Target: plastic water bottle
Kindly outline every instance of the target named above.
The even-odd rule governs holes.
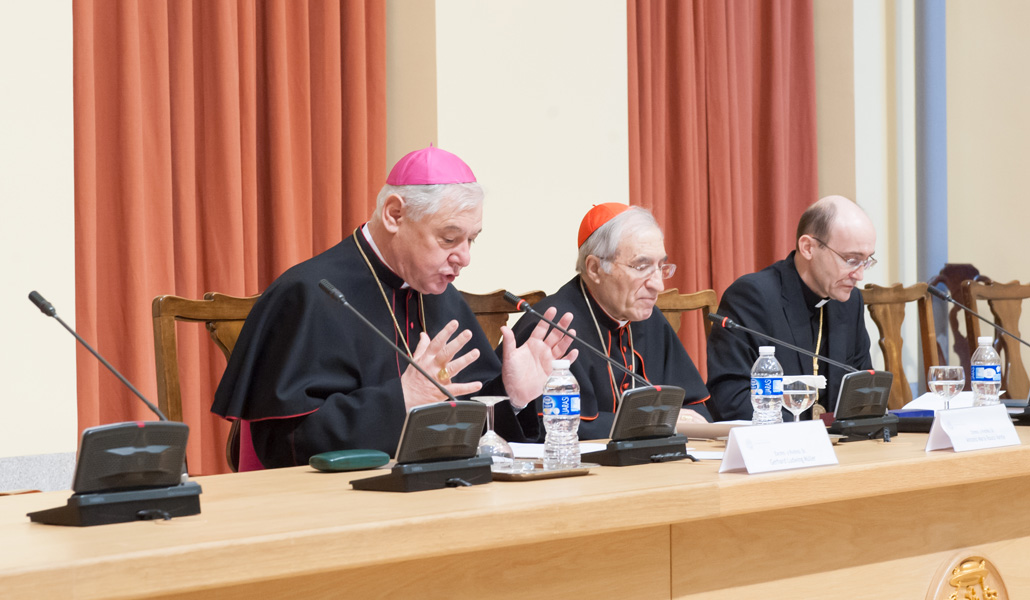
[[[570,371],[570,360],[553,360],[552,372],[543,388],[543,420],[546,431],[544,454],[544,470],[565,469],[578,467],[580,463],[580,451],[578,433],[580,418],[580,386]]]
[[[983,406],[997,404],[1001,402],[999,398],[1001,385],[1001,360],[999,355],[993,347],[993,338],[989,336],[979,336],[978,341],[978,347],[971,359],[971,384],[974,400],[974,406]]]
[[[760,346],[759,351],[759,357],[753,366],[751,373],[751,400],[753,407],[753,425],[762,425],[782,423],[783,389],[783,369],[775,357],[775,348],[771,346]]]

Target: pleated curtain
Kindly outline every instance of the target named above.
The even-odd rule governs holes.
[[[796,223],[804,209],[817,199],[816,131],[813,14],[810,0],[628,0],[630,202],[650,208],[665,229],[667,252],[679,268],[667,285],[685,293],[713,287],[719,296],[734,279],[785,257],[794,246]],[[697,319],[686,319],[679,335],[696,364],[705,373],[705,333]]]
[[[76,321],[79,332],[151,400],[157,403],[151,300],[162,293],[200,299],[207,290],[242,296],[257,294],[285,269],[332,246],[368,216],[385,175],[385,6],[380,0],[77,0],[73,2],[74,58]],[[184,419],[190,427],[189,463],[192,474],[225,472],[224,443],[229,425],[210,413],[211,400],[226,362],[200,325],[180,324],[179,343]],[[84,350],[77,356],[79,427],[154,417]]]

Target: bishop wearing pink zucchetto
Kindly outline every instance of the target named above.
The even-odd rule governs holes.
[[[318,288],[324,278],[336,286],[352,305],[457,397],[478,393],[508,394],[512,410],[519,410],[540,394],[554,358],[575,358],[577,351],[568,352],[571,340],[541,322],[536,334],[518,347],[510,330],[503,328],[504,351],[500,360],[453,282],[471,260],[471,244],[481,232],[484,194],[469,166],[457,156],[433,146],[406,154],[391,170],[370,220],[329,250],[287,270],[266,289],[247,318],[215,396],[212,411],[226,418],[242,421],[241,470],[303,465],[312,455],[331,450],[379,449],[393,456],[408,409],[446,399],[443,394],[347,310]],[[559,323],[568,328],[573,316],[565,314]],[[250,465],[245,459],[252,444]]]

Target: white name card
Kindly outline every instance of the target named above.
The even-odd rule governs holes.
[[[751,474],[765,472],[839,464],[825,427],[821,421],[803,421],[771,425],[737,427],[730,430],[726,450],[719,471],[724,472],[746,469]]]
[[[996,405],[938,411],[935,416],[925,450],[930,451],[952,448],[957,452],[1022,444],[1004,404]]]

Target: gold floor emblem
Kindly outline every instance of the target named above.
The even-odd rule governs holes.
[[[988,559],[978,556],[969,556],[952,562],[945,574],[937,583],[937,593],[928,598],[954,600],[1007,600],[1008,596],[998,570]]]

